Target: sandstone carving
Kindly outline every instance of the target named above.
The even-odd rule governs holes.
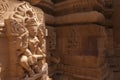
[[[59,57],[56,53],[56,29],[55,28],[51,26],[47,26],[48,31],[47,42],[46,41],[47,45],[47,52],[48,56],[47,54],[49,66],[49,72],[50,74],[54,74],[57,68],[58,63],[59,65],[60,59]]]
[[[8,1],[6,0],[0,0],[0,18],[2,18],[2,16],[8,9]]]
[[[40,24],[36,14],[32,7],[27,3],[25,2],[23,2],[15,8],[15,10],[14,14],[10,16],[10,18],[6,20],[6,24],[7,34],[9,41],[14,42],[16,47],[15,49],[12,48],[17,56],[17,60],[21,68],[23,69],[24,75],[23,79],[26,80],[34,80],[40,78],[42,80],[48,80],[48,66],[45,60],[46,56],[45,43],[45,37],[44,33],[40,27],[43,27]],[[11,45],[10,45],[11,47],[13,46]]]
[[[116,31],[112,30],[112,21],[110,20],[114,9],[117,11],[119,8],[119,3],[117,3],[117,0],[113,1],[114,2],[116,1],[115,5],[112,5],[112,0],[0,0],[0,80],[50,80],[49,75],[54,80],[117,80],[115,79],[111,79],[111,74],[108,65],[106,62],[106,56],[108,59],[109,65],[113,67],[112,71],[119,71],[119,62],[115,61],[120,59],[115,57],[116,60],[112,60],[113,56],[119,56],[119,44],[118,45],[119,40],[118,36],[115,36],[117,38],[117,42],[115,42],[117,50],[114,55],[114,48],[113,45],[114,45],[113,36],[114,38],[113,32],[117,35],[119,31],[119,25],[116,19],[115,23],[115,27]],[[117,13],[115,12],[115,16],[119,14],[119,10]],[[112,9],[112,6],[115,6],[115,8]],[[120,18],[118,16],[114,18]],[[107,35],[105,34],[107,30]]]
[[[99,12],[103,11],[104,7],[103,9],[103,4],[101,4],[97,1],[99,0],[65,0],[65,1],[55,4],[55,8],[56,6],[55,11],[57,16],[66,15],[64,14],[69,14],[77,12],[85,12],[97,10],[95,11],[101,11]]]
[[[55,24],[58,25],[72,24],[81,24],[92,23],[96,23],[104,25],[105,23],[105,19],[104,15],[99,12],[95,11],[90,11],[92,12],[86,12],[78,13],[70,14],[62,16],[56,17],[55,20]]]

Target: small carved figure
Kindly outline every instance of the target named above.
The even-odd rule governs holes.
[[[45,54],[40,47],[41,45],[39,40],[37,36],[37,33],[39,25],[37,23],[34,18],[30,18],[28,19],[27,17],[26,22],[26,27],[29,33],[29,35],[27,41],[25,42],[29,43],[25,45],[28,45],[24,48],[23,46],[21,50],[22,52],[23,53],[19,56],[21,56],[20,59],[20,63],[23,68],[29,73],[29,76],[33,76],[35,73],[39,73],[42,65],[43,64],[39,65],[38,60],[45,58],[47,56]]]

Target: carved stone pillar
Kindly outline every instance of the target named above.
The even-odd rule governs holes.
[[[105,80],[103,79],[109,80],[110,75],[106,61],[105,57],[106,55],[105,50],[106,52],[106,44],[107,40],[106,27],[105,29],[106,23],[106,18],[104,14],[103,14],[105,10],[105,5],[97,0],[65,0],[65,1],[58,3],[55,4],[56,9],[55,7],[56,16],[55,21],[57,36],[57,54],[59,54],[60,58],[60,64],[58,65],[58,69],[56,73],[57,75],[55,76],[59,77],[59,80],[67,80],[65,79],[72,80]]]
[[[46,62],[46,39],[45,41],[46,33],[46,29],[44,21],[44,14],[41,9],[39,9],[30,5],[28,2],[11,0],[9,1],[4,0],[0,0],[0,18],[0,45],[1,49],[2,49],[0,53],[0,76],[1,80],[37,80],[35,79],[49,80],[48,73],[48,66]]]

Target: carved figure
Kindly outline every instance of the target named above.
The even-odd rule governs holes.
[[[5,21],[6,23],[7,31],[7,35],[10,41],[14,42],[16,46],[15,50],[14,48],[14,53],[17,54],[18,61],[21,67],[23,68],[26,78],[23,79],[28,80],[30,79],[28,78],[32,78],[32,80],[39,79],[37,78],[41,77],[40,80],[48,80],[48,66],[45,60],[46,55],[45,44],[45,40],[44,35],[45,37],[43,30],[39,27],[44,27],[42,26],[41,26],[36,14],[35,13],[35,12],[30,5],[27,4],[29,3],[23,2],[16,8],[15,9],[15,13],[11,15],[9,19]],[[38,74],[40,75],[37,75]]]
[[[21,50],[23,54],[19,55],[21,56],[20,61],[21,66],[28,72],[30,76],[32,76],[36,73],[39,73],[40,69],[40,67],[38,63],[38,60],[42,59],[47,56],[43,53],[43,52],[39,45],[40,45],[40,43],[37,37],[38,24],[36,22],[34,18],[29,18],[31,19],[27,19],[26,22],[27,23],[26,26],[28,30],[29,34],[27,41],[25,42],[29,43],[25,45],[28,45],[24,47],[23,45]]]

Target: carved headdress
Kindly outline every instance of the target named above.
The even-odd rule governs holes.
[[[26,25],[27,23],[29,24],[31,24],[31,23],[28,23],[28,22],[33,22],[35,20],[37,24],[38,25],[39,24],[39,21],[37,17],[37,15],[34,9],[29,5],[29,3],[26,2],[21,3],[15,10],[14,14],[11,16],[12,19],[16,20],[17,22],[22,23],[23,25]],[[34,19],[33,21],[30,20]],[[27,23],[26,22],[27,22]]]
[[[26,18],[25,20],[25,24],[27,28],[30,27],[34,26],[38,27],[39,25],[39,24],[35,19],[34,17],[30,18]]]

